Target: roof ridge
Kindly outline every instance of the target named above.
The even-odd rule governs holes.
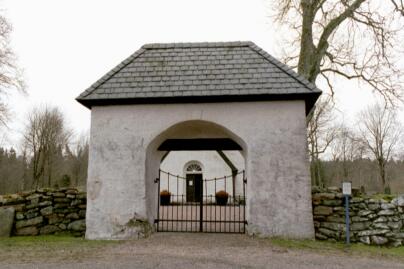
[[[140,48],[124,60],[117,65],[111,70],[104,75],[98,80],[89,87],[76,98],[76,99],[81,98],[83,98],[89,95],[100,86],[110,79],[111,77],[122,69],[129,64],[147,50]]]
[[[180,48],[198,48],[205,47],[203,48],[210,47],[214,48],[217,47],[245,47],[250,46],[255,43],[248,41],[227,41],[225,42],[189,42],[167,43],[153,43],[145,44],[140,48],[147,49],[159,49]]]
[[[321,90],[313,83],[309,81],[304,77],[293,70],[292,68],[276,59],[264,50],[252,42],[249,43],[251,43],[249,47],[268,61],[276,66],[296,80],[304,86],[309,89],[313,91],[317,91],[321,92]]]

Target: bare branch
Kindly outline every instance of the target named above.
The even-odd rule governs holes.
[[[397,3],[397,1],[395,0],[390,0],[394,7],[395,7],[395,11],[399,12],[399,14],[400,12],[403,17],[404,15],[404,4],[402,0],[399,2],[401,3]]]
[[[379,104],[375,104],[366,109],[359,114],[357,126],[358,126],[359,141],[368,149],[372,156],[376,161],[378,165],[380,177],[382,182],[383,188],[387,187],[388,185],[386,173],[386,164],[391,157],[402,135],[402,126],[397,120],[395,111]]]
[[[5,125],[8,120],[8,108],[4,100],[5,95],[13,90],[17,90],[24,93],[24,84],[22,78],[22,74],[21,70],[17,67],[16,62],[16,58],[13,52],[10,47],[10,36],[12,28],[4,16],[0,15],[0,124]]]
[[[304,76],[313,83],[317,82],[318,75],[325,80],[333,96],[335,91],[334,78],[342,77],[347,79],[360,81],[360,85],[366,85],[382,96],[386,102],[394,106],[397,100],[402,100],[402,92],[404,88],[404,71],[400,64],[403,52],[402,48],[404,32],[404,20],[403,16],[404,6],[402,0],[391,0],[387,2],[381,1],[357,0],[282,0],[281,9],[278,9],[278,22],[292,29],[300,30],[289,37],[289,49],[284,51],[287,63],[298,68],[298,73]]]

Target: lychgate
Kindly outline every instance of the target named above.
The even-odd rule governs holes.
[[[108,73],[79,96],[77,100],[91,110],[91,131],[87,191],[88,191],[86,225],[86,237],[90,239],[124,239],[144,236],[163,227],[164,218],[160,214],[161,181],[158,185],[155,179],[161,179],[161,163],[171,150],[206,151],[218,151],[235,150],[241,153],[244,171],[241,182],[231,175],[226,185],[229,195],[227,211],[231,206],[233,217],[243,214],[241,221],[230,216],[225,221],[233,231],[264,236],[280,236],[292,238],[314,238],[311,202],[310,180],[306,147],[306,116],[311,110],[321,92],[313,85],[251,42],[147,44]],[[206,203],[203,210],[211,210],[211,216],[220,209],[220,200],[209,193],[213,187],[203,177],[191,171],[177,177],[183,189],[170,190],[171,197],[168,205],[174,221],[179,219],[174,211],[176,203],[188,206],[202,201]],[[204,223],[198,222],[199,229],[219,229],[208,221]],[[244,195],[238,193],[245,179],[249,181]],[[235,224],[246,223],[241,230]],[[169,225],[180,227],[178,221]],[[198,209],[201,215],[209,213]],[[205,187],[207,196],[202,193]]]

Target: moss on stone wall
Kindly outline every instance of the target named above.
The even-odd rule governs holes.
[[[350,236],[352,242],[360,242],[366,244],[397,246],[403,245],[404,241],[404,231],[403,227],[404,221],[404,196],[380,195],[366,196],[358,193],[350,199]],[[345,213],[343,195],[337,187],[323,190],[315,189],[312,196],[313,208],[313,213],[316,239],[323,240],[340,241],[344,241],[346,236]]]
[[[86,193],[80,192],[76,189],[70,188],[62,189],[41,189],[34,191],[0,196],[0,207],[13,207],[15,210],[14,223],[12,231],[12,235],[27,235],[50,234],[64,233],[68,232],[79,236],[84,234],[85,230],[86,200]]]

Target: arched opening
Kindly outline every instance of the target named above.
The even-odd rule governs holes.
[[[245,219],[245,180],[246,157],[247,153],[246,144],[241,138],[226,128],[213,122],[194,120],[175,124],[156,136],[147,149],[146,178],[147,196],[149,208],[148,209],[154,223],[158,222],[161,215],[162,210],[171,211],[171,222],[178,221],[176,231],[214,231],[211,224],[200,223],[200,227],[196,227],[203,216],[206,222],[218,222],[212,215],[216,212],[217,218],[221,217],[224,225],[233,226],[227,230],[231,232],[245,232],[242,228],[236,229],[235,215],[241,217],[236,227],[244,227]],[[217,205],[217,198],[216,193],[220,191],[227,196],[226,204],[219,208],[213,207]],[[170,194],[170,208],[166,205],[161,205],[162,200],[157,198],[163,193]],[[185,223],[189,222],[196,226],[190,229],[178,228],[180,222]],[[224,228],[215,226],[215,231],[226,232]],[[154,179],[158,179],[158,184],[156,184]]]

